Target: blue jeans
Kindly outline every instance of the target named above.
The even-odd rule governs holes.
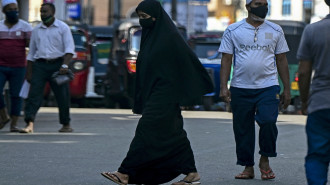
[[[255,137],[255,122],[257,122],[260,128],[259,133],[259,145],[260,149],[259,154],[268,157],[276,157],[276,143],[278,132],[276,124],[278,114],[279,96],[280,86],[272,86],[267,88],[257,89],[245,89],[232,87],[230,88],[231,96],[231,102],[233,117],[233,124],[236,146],[237,164],[244,166],[254,166]]]
[[[10,103],[11,110],[9,111],[10,115],[17,116],[19,116],[21,111],[22,105],[22,98],[19,97],[19,93],[21,89],[24,79],[26,68],[24,67],[10,67],[0,66],[0,84],[1,92],[5,91],[4,90],[4,86],[7,80],[9,83]],[[4,99],[3,93],[0,93],[0,109],[6,107]]]
[[[307,138],[308,146],[308,152],[305,161],[306,176],[309,185],[327,185],[328,170],[330,158],[330,109],[319,110],[308,115],[306,129]]]

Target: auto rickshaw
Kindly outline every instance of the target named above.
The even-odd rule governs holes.
[[[202,101],[202,105],[206,111],[212,110],[213,105],[218,102],[220,102],[219,94],[220,90],[220,75],[221,59],[221,55],[218,51],[220,45],[223,32],[217,31],[207,31],[205,32],[200,32],[191,34],[189,40],[188,38],[188,43],[197,56],[204,67],[208,73],[212,81],[215,88],[214,92],[204,95]]]
[[[107,68],[109,61],[109,57],[112,46],[113,32],[113,26],[88,26],[89,33],[93,39],[91,55],[91,64],[89,72],[88,83],[86,95],[86,99],[89,106],[99,106],[104,107],[105,105],[104,100],[106,92],[106,83],[105,85]]]
[[[290,85],[291,97],[291,106],[293,106],[294,110],[288,112],[298,113],[301,109],[301,105],[299,89],[298,82],[299,81],[298,74],[298,70],[299,62],[296,57],[302,34],[304,29],[306,25],[306,23],[298,21],[282,20],[269,20],[281,26],[285,35],[285,38],[289,47],[290,51],[286,54],[288,62],[289,72]],[[281,80],[279,78],[279,82],[282,90],[283,90],[283,84]],[[285,113],[285,110],[281,110],[284,111]]]

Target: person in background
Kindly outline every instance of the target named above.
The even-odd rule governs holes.
[[[0,129],[2,129],[7,123],[11,121],[10,128],[10,132],[18,132],[17,123],[21,112],[23,99],[19,97],[19,93],[23,83],[26,70],[26,53],[25,49],[29,44],[30,37],[32,28],[26,21],[19,19],[17,1],[15,0],[2,0],[2,11],[6,16],[5,20],[0,20],[0,91],[1,89],[0,97]],[[9,86],[10,104],[10,110],[7,111],[7,105],[6,107],[3,93],[6,82],[8,82]],[[8,111],[9,111],[10,117],[8,115]]]
[[[68,74],[68,66],[73,56],[75,47],[72,35],[68,25],[54,17],[55,13],[55,6],[51,3],[45,3],[41,5],[41,10],[40,10],[42,22],[33,29],[30,44],[30,50],[27,58],[28,60],[28,64],[26,78],[31,84],[29,95],[26,101],[25,112],[25,121],[27,124],[26,128],[22,129],[21,133],[33,133],[33,127],[36,115],[41,105],[43,97],[43,93],[46,83],[49,82],[51,88],[54,93],[59,109],[59,116],[62,127],[58,132],[72,132],[73,130],[70,125],[70,100],[69,83],[66,83],[59,85],[51,79],[54,73],[59,71],[60,74]]]
[[[159,2],[155,0],[145,0],[140,3],[136,9],[142,29],[141,45],[137,60],[135,95],[133,112],[137,114],[142,114],[136,129],[135,136],[132,141],[127,155],[116,172],[106,172],[100,173],[106,178],[118,184],[146,184],[151,185],[167,183],[181,174],[187,175],[181,181],[173,183],[173,185],[180,185],[199,184],[200,177],[196,168],[193,152],[186,132],[183,127],[183,119],[181,113],[180,105],[195,105],[201,98],[205,94],[213,91],[213,84],[208,74],[200,62],[197,57],[189,47],[177,29],[173,22],[164,10]]]
[[[300,96],[302,104],[302,112],[304,115],[308,115],[307,120],[306,129],[308,149],[307,155],[305,159],[305,167],[307,180],[309,185],[326,185],[327,183],[328,171],[330,159],[330,34],[330,13],[323,20],[306,26],[303,33],[299,48],[297,53],[297,57],[300,62],[298,71]],[[325,0],[325,2],[330,8],[330,0]],[[314,70],[313,80],[311,81],[312,72]]]
[[[242,21],[232,24],[225,30],[219,50],[222,54],[220,77],[221,84],[220,97],[225,101],[231,104],[233,116],[233,126],[236,144],[237,165],[245,166],[245,170],[234,177],[237,179],[251,179],[255,177],[254,170],[255,132],[255,121],[259,126],[259,155],[260,153],[259,167],[261,174],[261,180],[275,179],[275,175],[269,164],[269,157],[276,157],[276,143],[278,132],[276,124],[278,115],[278,109],[280,101],[280,88],[278,80],[278,73],[284,85],[282,100],[283,108],[287,108],[291,100],[290,92],[288,64],[286,54],[289,50],[283,31],[280,26],[265,20],[268,10],[268,4],[267,0],[246,0],[246,8],[248,12],[248,17]],[[232,64],[233,62],[233,75],[229,91],[227,86]]]

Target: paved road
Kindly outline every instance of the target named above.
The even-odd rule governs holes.
[[[66,134],[56,132],[59,128],[57,109],[53,108],[42,108],[39,113],[35,125],[35,133],[26,135],[8,132],[8,125],[0,131],[0,185],[104,185],[112,183],[101,176],[99,172],[116,170],[125,156],[134,133],[139,116],[132,114],[130,110],[108,109],[72,109],[72,122],[75,132]],[[246,181],[236,180],[232,177],[243,168],[236,165],[234,138],[233,136],[231,114],[223,112],[188,111],[183,113],[185,120],[185,126],[194,151],[197,167],[202,177],[202,184],[207,185],[257,185],[261,184],[278,185],[302,185],[306,184],[303,165],[306,148],[304,125],[306,117],[300,116],[280,115],[279,122],[278,157],[271,160],[272,167],[277,176],[276,180],[265,182],[260,180],[260,173],[256,170],[256,179]],[[24,125],[21,118],[19,125]],[[174,180],[179,180],[184,177],[181,176]]]

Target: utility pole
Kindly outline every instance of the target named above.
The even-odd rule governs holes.
[[[91,9],[92,11],[91,0],[88,0],[87,5],[87,23],[88,25],[92,23],[91,16],[92,18],[91,13],[92,13]]]
[[[172,19],[173,21],[177,21],[177,0],[171,0],[171,11]]]
[[[239,0],[233,0],[232,3],[234,7],[233,18],[234,20],[232,21],[236,22],[237,20],[237,13],[238,11],[241,7],[241,1]]]
[[[108,24],[110,25],[119,21],[120,21],[121,15],[121,0],[109,0],[109,7]]]

